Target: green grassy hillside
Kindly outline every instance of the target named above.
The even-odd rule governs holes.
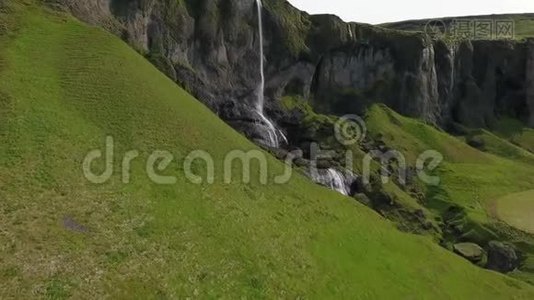
[[[400,233],[376,214],[353,201],[296,176],[286,185],[260,185],[256,174],[250,184],[223,184],[220,164],[225,154],[234,149],[257,149],[251,143],[228,127],[206,108],[178,87],[118,39],[96,28],[90,28],[68,17],[43,10],[29,1],[12,1],[9,8],[2,7],[0,47],[0,286],[0,298],[99,298],[105,295],[123,298],[167,298],[239,296],[250,298],[392,298],[533,298],[532,287],[505,276],[479,269],[423,238]],[[122,184],[119,171],[104,185],[90,184],[82,174],[82,160],[90,150],[103,147],[107,135],[113,136],[115,143],[115,169],[120,170],[122,154],[133,149],[140,151],[140,158],[133,162],[131,184]],[[195,148],[209,151],[217,163],[215,184],[194,185],[184,178],[181,162],[186,154]],[[146,177],[144,163],[151,152],[157,150],[172,151],[176,160],[166,172],[177,176],[177,183],[169,186],[156,185]],[[270,157],[271,176],[282,173],[282,165]],[[203,164],[193,166],[203,173]]]
[[[522,207],[524,215],[532,215],[532,199],[523,197],[516,202],[517,194],[534,189],[534,154],[507,141],[485,130],[466,130],[466,136],[454,137],[422,122],[401,116],[384,106],[376,105],[369,110],[366,118],[370,134],[382,138],[387,145],[405,154],[408,160],[414,161],[417,155],[429,149],[436,150],[444,155],[444,159],[437,172],[442,183],[437,187],[427,187],[425,206],[445,219],[453,217],[452,223],[458,232],[455,239],[476,242],[483,245],[494,239],[504,239],[514,243],[524,252],[527,258],[524,267],[527,273],[519,272],[518,277],[534,283],[534,251],[531,246],[534,241],[533,237],[511,230],[500,223],[501,220],[521,230],[530,225],[515,226],[519,223],[510,220],[510,214],[516,213],[518,207]],[[467,143],[475,137],[481,142],[480,150],[473,148]],[[450,216],[450,208],[460,207],[462,212],[454,216]],[[496,199],[502,209],[503,215],[496,213]]]
[[[512,143],[521,147],[533,153],[534,153],[534,129],[525,127],[522,123],[516,120],[510,119],[504,119],[499,121],[493,129],[496,133],[496,134]]]
[[[440,170],[440,175],[442,179],[441,191],[435,195],[435,203],[429,203],[437,208],[448,207],[443,201],[462,205],[471,210],[473,217],[477,216],[484,220],[487,213],[487,202],[497,197],[516,192],[528,190],[534,187],[534,154],[527,151],[485,130],[470,130],[468,135],[464,137],[454,137],[422,122],[402,116],[384,106],[376,105],[369,110],[367,117],[367,123],[371,134],[378,135],[389,145],[407,156],[408,161],[415,161],[418,155],[429,149],[435,150],[443,154],[444,160]],[[475,149],[465,142],[473,136],[479,137],[483,144],[482,149]]]

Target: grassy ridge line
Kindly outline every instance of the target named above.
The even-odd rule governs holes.
[[[533,153],[534,153],[534,129],[530,128],[525,128],[524,124],[517,120],[511,119],[504,119],[500,120],[493,130],[496,134],[512,143],[521,147]]]
[[[173,150],[179,160],[194,148],[209,150],[219,164],[227,150],[256,148],[174,84],[118,39],[97,29],[87,27],[65,16],[54,16],[34,6],[18,7],[17,11],[19,30],[10,42],[1,44],[1,52],[7,63],[0,75],[0,90],[9,95],[1,100],[11,107],[9,117],[0,119],[0,126],[7,134],[0,136],[0,199],[0,244],[1,296],[6,297],[37,296],[53,298],[83,298],[110,295],[116,297],[212,297],[229,296],[307,298],[351,297],[482,298],[532,297],[534,292],[531,287],[501,275],[478,269],[425,239],[400,233],[374,213],[348,199],[313,184],[298,175],[285,186],[261,186],[255,177],[252,184],[223,185],[219,171],[215,185],[192,185],[181,175],[176,186],[153,185],[144,174],[144,163],[134,161],[131,185],[123,186],[118,173],[107,185],[97,186],[87,183],[80,171],[82,159],[89,150],[101,147],[107,134],[115,137],[117,153],[137,148],[143,157],[157,149]],[[77,233],[65,227],[65,216],[79,224]],[[269,163],[275,171],[282,171],[282,165],[270,157]],[[182,174],[178,164],[170,173]]]
[[[530,13],[526,13],[524,14],[484,15],[485,16],[472,16],[452,17],[431,19],[403,21],[392,23],[382,24],[379,26],[406,31],[423,32],[425,31],[425,27],[430,21],[441,20],[446,24],[450,24],[455,20],[514,20],[515,39],[525,39],[534,37],[534,14]]]

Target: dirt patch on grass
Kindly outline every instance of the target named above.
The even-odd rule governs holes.
[[[492,202],[489,207],[489,213],[494,217],[516,228],[526,232],[534,234],[534,190],[508,195]]]

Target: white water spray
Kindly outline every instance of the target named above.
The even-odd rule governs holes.
[[[346,187],[345,177],[343,174],[338,171],[334,169],[328,169],[329,174],[332,179],[332,183],[330,187],[335,190],[345,195],[349,195],[350,192],[347,186]]]
[[[269,146],[274,147],[278,147],[280,144],[279,135],[283,141],[287,143],[287,139],[281,131],[275,127],[273,123],[264,115],[264,106],[265,98],[264,94],[265,88],[264,60],[263,28],[262,11],[263,8],[261,0],[256,0],[257,11],[258,17],[259,39],[260,67],[260,83],[257,92],[257,96],[256,111],[261,119],[265,124],[267,128],[269,137]]]
[[[344,195],[350,195],[350,189],[347,185],[346,181],[346,177],[339,171],[332,168],[324,170],[316,170],[310,173],[311,177],[315,182],[327,187],[340,193]]]

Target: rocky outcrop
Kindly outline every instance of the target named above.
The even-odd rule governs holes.
[[[521,259],[514,246],[509,244],[496,241],[489,242],[487,251],[488,253],[488,258],[487,267],[488,269],[504,273],[513,271],[519,267]]]

